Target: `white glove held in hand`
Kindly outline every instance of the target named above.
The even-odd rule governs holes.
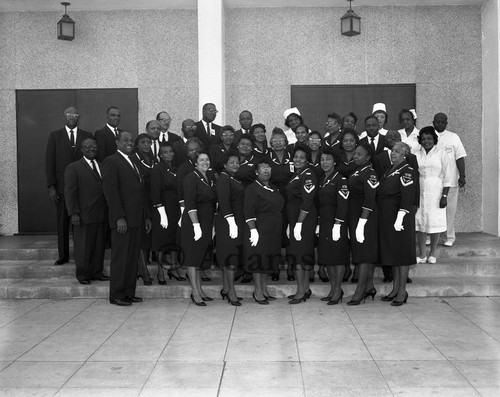
[[[301,241],[302,237],[301,238],[302,224],[301,222],[297,222],[295,226],[294,227],[294,237],[296,241]]]
[[[290,238],[290,225],[288,225],[286,230],[286,234],[287,238]]]
[[[316,236],[319,236],[320,232],[320,227],[321,226],[317,225],[315,231]]]
[[[238,228],[236,224],[235,220],[233,216],[229,217],[227,217],[226,220],[229,226],[229,234],[230,238],[235,239],[238,237]]]
[[[394,224],[394,228],[396,231],[400,231],[404,230],[403,224],[403,220],[407,212],[400,210],[399,209],[396,220]]]
[[[182,222],[182,218],[185,207],[183,206],[185,205],[181,205],[180,208],[180,218],[179,216],[178,226],[181,227]]]
[[[197,241],[202,237],[202,232],[201,227],[199,223],[195,223],[193,224],[194,234],[194,240]]]
[[[257,230],[258,229],[251,229],[250,232],[250,236],[249,240],[251,244],[252,247],[254,247],[258,244],[259,238],[259,234]]]
[[[341,224],[334,224],[333,228],[332,229],[332,240],[334,241],[338,241],[340,238],[340,234]]]
[[[363,243],[365,238],[364,237],[364,228],[367,221],[367,219],[361,218],[360,218],[358,222],[358,224],[356,228],[356,239],[358,243]]]
[[[157,207],[158,212],[160,216],[160,224],[164,229],[168,228],[168,218],[164,206],[159,206],[161,207]]]

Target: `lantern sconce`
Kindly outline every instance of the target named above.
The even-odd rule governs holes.
[[[57,24],[57,32],[59,40],[63,40],[72,41],[75,37],[75,22],[68,16],[66,11],[66,7],[71,4],[68,2],[60,2],[65,7],[65,12],[62,18]]]
[[[347,0],[350,4],[350,8],[341,18],[341,34],[347,36],[352,36],[359,35],[361,30],[361,18],[352,10],[351,3],[354,0]]]

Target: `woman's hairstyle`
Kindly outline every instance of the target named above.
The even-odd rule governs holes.
[[[259,161],[257,165],[257,170],[258,168],[258,166],[262,164],[266,164],[270,166],[272,166],[271,161],[270,159],[266,157],[262,157]]]
[[[241,141],[246,140],[247,140],[251,143],[252,147],[254,146],[253,143],[253,141],[251,137],[247,136],[242,136],[239,141],[238,144],[238,146],[240,142],[241,144]]]
[[[400,123],[402,122],[402,118],[403,114],[407,114],[406,113],[410,114],[413,121],[415,121],[415,118],[413,113],[408,109],[402,109],[399,114],[399,119]]]
[[[342,124],[342,119],[340,115],[334,112],[327,114],[327,119],[330,118],[336,120],[338,124]]]
[[[259,128],[263,129],[264,132],[266,132],[266,128],[264,124],[260,123],[258,123],[253,125],[252,125],[250,129],[250,134],[254,134],[255,129]]]
[[[358,147],[362,147],[367,153],[370,157],[373,157],[374,153],[374,150],[372,146],[366,141],[362,141],[356,146]]]
[[[318,131],[314,130],[310,132],[308,136],[309,136],[310,139],[313,135],[317,135],[321,140],[322,138],[322,137],[320,133]]]
[[[343,116],[342,121],[342,125],[344,121],[344,120],[347,116],[351,116],[354,120],[354,122],[355,126],[358,120],[358,118],[356,114],[352,112],[347,113],[349,114]]]
[[[372,118],[376,120],[378,124],[378,120],[374,114],[373,114],[371,115],[370,115],[366,117],[365,117],[364,121],[365,125],[367,121]]]
[[[270,144],[272,144],[273,137],[274,138],[278,136],[282,137],[285,141],[285,145],[289,144],[288,143],[288,140],[286,135],[282,129],[278,127],[274,127],[271,134],[270,140]]]
[[[208,156],[209,156],[207,152],[203,149],[199,151],[196,155],[194,159],[194,163],[196,164],[198,159],[200,156],[200,155],[204,154]]]
[[[378,110],[377,110],[372,114],[373,116],[378,113],[383,113],[385,116],[385,121],[384,123],[385,125],[388,121],[388,115],[386,111],[380,109]]]
[[[287,116],[287,117],[284,124],[286,125],[284,126],[290,127],[289,122],[289,118],[292,116],[294,116],[298,118],[300,122],[300,124],[304,124],[302,123],[304,122],[302,116],[299,115],[295,113],[292,113]]]
[[[343,140],[346,135],[351,135],[354,137],[355,141],[355,145],[358,146],[359,142],[359,136],[356,130],[352,128],[346,128],[344,129],[343,129],[339,137],[339,142],[340,140],[341,146]]]
[[[135,148],[137,149],[140,141],[145,138],[149,139],[150,141],[152,140],[150,136],[149,135],[145,133],[140,133],[135,140],[134,145]]]
[[[428,134],[432,136],[434,140],[434,144],[436,145],[438,141],[438,136],[436,132],[435,131],[434,127],[430,126],[425,126],[427,127],[423,127],[419,132],[418,139],[418,143],[421,144],[421,142],[423,134]]]
[[[335,161],[335,155],[336,157],[335,151],[330,147],[327,146],[321,150],[321,154],[324,155],[328,155],[333,157]]]
[[[161,142],[159,146],[159,153],[161,153],[162,148],[169,147],[173,149],[173,144],[171,142],[167,141],[165,142]]]
[[[188,138],[184,145],[185,152],[187,153],[188,149],[188,146],[193,143],[197,143],[200,147],[200,150],[204,150],[204,147],[202,143],[198,137],[190,137],[192,138]]]
[[[310,163],[312,162],[311,149],[306,145],[302,143],[296,143],[294,147],[293,154],[292,158],[293,157],[294,157],[297,152],[300,151],[304,152],[306,155],[307,162]]]
[[[226,131],[229,131],[233,133],[234,135],[235,131],[235,128],[230,125],[226,125],[222,127],[221,128],[221,134]]]
[[[309,130],[308,126],[302,123],[298,125],[293,130],[295,133],[296,131],[299,127],[304,127],[306,130],[306,132],[309,132]]]
[[[396,142],[394,145],[392,150],[393,150],[398,147],[403,149],[403,152],[405,157],[412,152],[411,151],[410,147],[405,143],[403,142]]]
[[[224,154],[223,163],[224,165],[227,164],[227,163],[231,157],[237,157],[239,162],[239,156],[238,152],[234,149],[230,149]]]

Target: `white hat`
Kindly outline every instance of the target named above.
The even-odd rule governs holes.
[[[375,103],[373,106],[372,114],[376,112],[377,111],[382,111],[386,112],[386,105],[383,103]]]
[[[296,114],[300,116],[301,115],[298,109],[299,108],[293,107],[295,108],[291,108],[284,111],[283,115],[284,119],[288,119],[286,118],[291,114]]]
[[[418,119],[417,118],[416,110],[414,109],[409,109],[409,111],[413,114],[414,118],[414,119]]]

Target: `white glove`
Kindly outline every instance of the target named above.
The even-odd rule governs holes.
[[[178,226],[181,227],[182,222],[182,218],[184,211],[185,208],[184,205],[181,205],[180,208],[180,213],[181,211],[178,223]]]
[[[254,247],[258,244],[259,238],[259,234],[257,230],[258,229],[251,229],[250,232],[250,237],[249,239],[252,247]]]
[[[202,232],[201,227],[199,223],[193,223],[194,235],[194,240],[197,241],[202,237]]]
[[[229,216],[231,217],[227,217],[226,220],[229,226],[229,235],[231,239],[236,239],[238,236],[238,228],[236,224],[235,220],[233,216]]]
[[[340,234],[341,224],[334,224],[333,228],[332,229],[332,240],[334,241],[338,241],[340,238]]]
[[[317,225],[315,231],[316,236],[319,236],[320,232],[320,227],[321,226]]]
[[[157,207],[158,212],[160,216],[160,224],[164,229],[168,228],[168,218],[164,206],[159,206],[161,207]]]
[[[360,218],[358,222],[358,224],[356,228],[356,239],[358,243],[363,243],[365,238],[364,237],[364,228],[367,221],[367,219],[361,218]]]
[[[394,228],[396,231],[400,231],[404,230],[403,224],[403,220],[407,212],[400,210],[399,209],[396,220],[394,224]]]
[[[290,225],[288,225],[286,230],[286,234],[287,238],[290,238]]]
[[[215,226],[213,226],[212,229],[212,241],[214,238],[216,233],[215,228]]]
[[[294,228],[294,237],[296,241],[301,241],[302,237],[301,234],[302,228],[302,224],[301,222],[297,222]]]

